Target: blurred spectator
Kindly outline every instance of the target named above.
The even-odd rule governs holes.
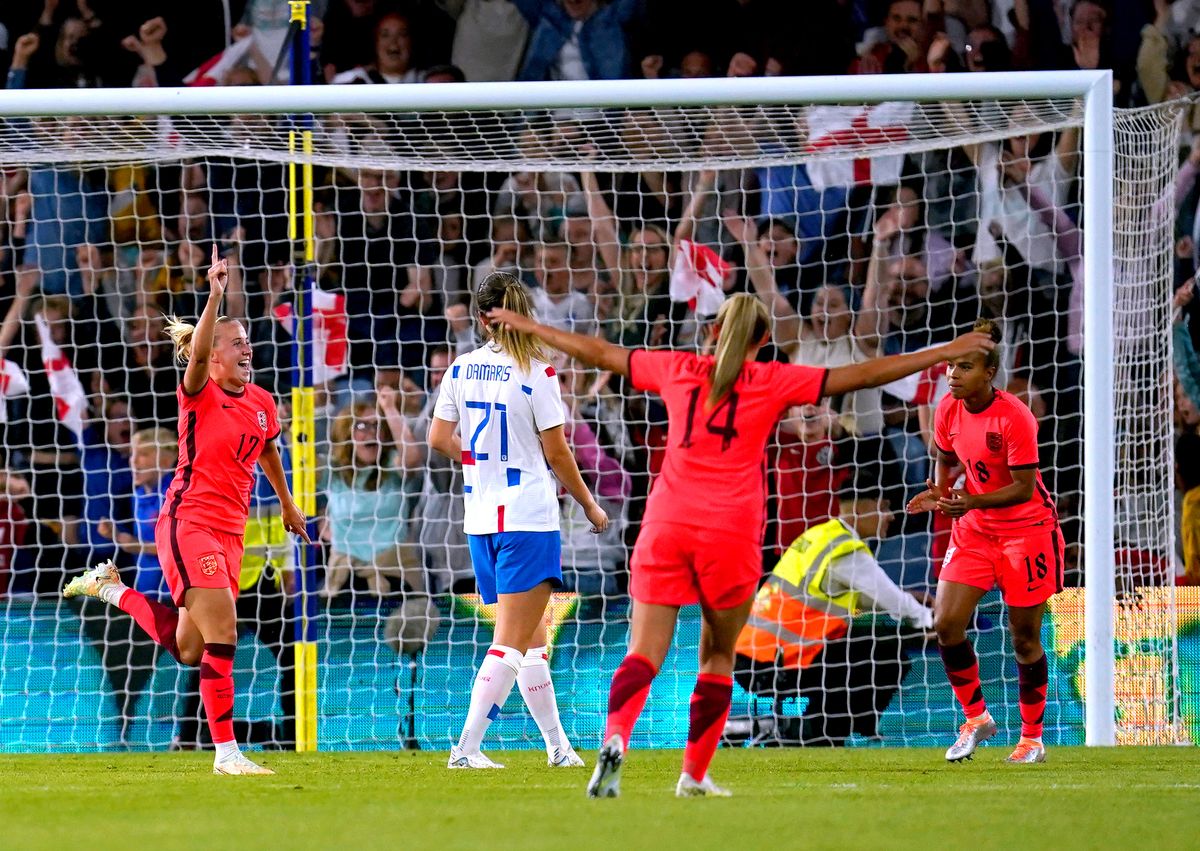
[[[599,0],[512,0],[533,31],[518,79],[525,81],[547,80],[619,79],[628,76],[631,64],[626,30],[636,22],[642,12],[643,0],[616,0],[604,6]]]
[[[128,402],[120,397],[111,397],[103,408],[103,416],[86,427],[83,434],[82,465],[84,489],[84,521],[80,542],[89,548],[87,563],[92,564],[113,557],[116,553],[112,531],[104,528],[114,518],[119,522],[127,522],[135,516],[129,499],[135,488],[131,470],[131,422]]]
[[[130,442],[131,450],[130,465],[132,486],[127,491],[114,491],[114,496],[119,493],[131,494],[133,510],[127,514],[114,513],[106,516],[99,526],[101,535],[114,541],[121,550],[134,557],[135,581],[130,585],[141,593],[164,602],[170,599],[156,551],[154,529],[176,466],[179,441],[174,433],[164,428],[147,428],[134,433]]]
[[[371,46],[376,43],[377,6],[383,6],[375,0],[330,0],[323,20],[324,30],[321,47],[321,62],[326,82],[332,81],[338,73],[369,64],[374,56],[374,51]]]
[[[104,24],[85,0],[77,0],[78,16],[72,15],[60,19],[57,15],[60,0],[44,0],[43,9],[37,22],[39,46],[30,63],[29,76],[29,88],[74,88],[119,85],[124,81],[104,78],[110,69],[105,66],[103,48],[105,39]]]
[[[582,293],[573,287],[573,277],[569,259],[569,247],[564,243],[540,243],[535,250],[533,273],[538,286],[532,292],[532,304],[540,321],[565,330],[593,336],[597,330],[595,305]]]
[[[353,366],[373,372],[372,367],[419,367],[424,360],[420,347],[400,345],[422,340],[437,329],[428,326],[423,314],[433,306],[430,270],[421,263],[414,217],[403,196],[394,196],[389,189],[389,176],[383,172],[364,169],[358,173],[358,192],[345,192],[348,201],[339,221],[341,278],[347,298],[347,312],[350,318],[351,362]]]
[[[614,436],[612,431],[621,427],[618,413],[615,417],[600,393],[610,377],[607,373],[595,374],[586,369],[568,368],[558,372],[567,417],[564,430],[585,481],[610,519],[609,529],[599,535],[593,534],[590,523],[572,500],[562,500],[562,558],[565,577],[580,594],[613,594],[617,592],[616,574],[624,568],[625,554],[623,543],[629,499],[632,493],[632,478],[618,459],[623,438]]]
[[[451,61],[463,71],[467,80],[474,82],[509,81],[515,79],[529,32],[529,25],[516,6],[505,0],[436,0],[438,6],[455,19],[456,24]]]
[[[426,371],[426,396],[421,412],[412,420],[411,430],[423,456],[420,498],[413,512],[415,531],[414,537],[419,541],[424,563],[428,570],[432,591],[447,590],[460,580],[470,581],[472,574],[465,535],[462,531],[464,507],[462,496],[462,467],[440,453],[428,451],[428,433],[439,388],[452,359],[450,351],[443,346],[430,349]],[[473,340],[470,345],[473,350],[477,346]]]
[[[391,83],[418,83],[423,81],[423,73],[414,65],[413,41],[410,21],[407,16],[388,12],[378,19],[374,31],[374,59],[371,64],[361,65],[338,74],[329,81],[335,84],[362,83],[374,84]]]
[[[837,494],[846,471],[837,461],[837,443],[843,433],[826,400],[819,405],[807,405],[792,409],[788,417],[780,421],[774,450],[772,467],[776,473],[777,507],[777,534],[768,542],[779,556],[809,527],[838,516]]]
[[[1179,519],[1179,536],[1181,544],[1183,564],[1183,576],[1188,584],[1200,585],[1200,435],[1193,431],[1185,433],[1177,438],[1175,450],[1175,477],[1176,487],[1181,497]]]
[[[407,539],[407,524],[416,482],[413,475],[424,461],[424,453],[398,409],[396,391],[381,386],[378,393],[378,407],[361,401],[338,413],[331,430],[331,448],[325,528],[331,548],[322,598],[333,599],[355,574],[365,582],[369,592],[379,597],[394,592],[390,579],[403,583],[397,592],[424,592],[427,586],[418,551]]]
[[[921,0],[892,0],[887,5],[882,24],[882,31],[876,41],[868,41],[860,51],[860,55],[850,63],[848,73],[855,74],[903,73],[928,71],[926,56],[928,35]]]

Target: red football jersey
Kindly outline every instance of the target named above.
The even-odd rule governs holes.
[[[746,363],[731,392],[712,410],[705,409],[714,357],[682,352],[637,350],[631,355],[630,372],[633,387],[660,394],[668,411],[667,447],[661,471],[651,488],[643,523],[666,522],[716,530],[761,541],[765,514],[765,449],[779,418],[790,406],[815,403],[822,396],[827,370],[779,363]]]
[[[778,508],[776,551],[782,553],[811,526],[827,521],[839,514],[838,491],[849,470],[835,467],[834,443],[828,438],[806,443],[799,436],[782,430],[778,431],[778,443],[775,468],[777,472]]]
[[[229,393],[210,380],[194,395],[185,394],[182,385],[176,390],[179,407],[179,457],[174,479],[165,496],[163,511],[172,516],[230,533],[243,534],[248,516],[250,494],[254,478],[254,466],[267,441],[278,438],[280,431],[275,401],[267,391],[253,384],[246,385],[240,394]]]
[[[1037,422],[1028,407],[1014,396],[997,389],[992,401],[982,412],[970,413],[963,402],[947,394],[936,409],[934,431],[935,443],[942,453],[955,455],[965,468],[966,492],[973,494],[991,493],[1012,483],[1011,470],[1038,467]],[[995,535],[1023,535],[1031,528],[1056,524],[1057,517],[1053,502],[1037,471],[1034,492],[1030,500],[1024,503],[1001,508],[988,508],[969,511],[955,522],[981,533]]]

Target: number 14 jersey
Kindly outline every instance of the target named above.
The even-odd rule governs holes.
[[[630,357],[630,378],[634,387],[660,394],[668,413],[667,447],[661,471],[650,491],[643,523],[664,522],[697,527],[761,541],[765,522],[765,448],[781,415],[791,406],[816,403],[823,394],[827,369],[776,363],[746,362],[730,393],[710,410],[707,403],[714,358],[683,352],[635,350]]]
[[[1024,403],[1006,391],[996,390],[992,402],[978,413],[969,412],[963,401],[946,394],[935,411],[934,442],[942,454],[956,456],[965,469],[966,489],[969,494],[991,493],[1014,482],[1010,471],[1017,469],[1036,469],[1039,463],[1036,419]],[[1021,536],[1038,527],[1051,527],[1057,524],[1056,510],[1039,472],[1035,472],[1034,493],[1029,501],[1012,506],[971,510],[955,521],[956,526],[986,534],[1001,536]]]
[[[511,356],[488,345],[456,358],[443,378],[433,413],[438,419],[459,423],[464,479],[464,533],[474,535],[521,531],[559,531],[558,486],[544,456],[539,433],[565,424],[565,411],[555,370],[548,364],[535,360],[526,374]]]

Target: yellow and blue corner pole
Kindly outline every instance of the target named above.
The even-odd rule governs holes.
[[[294,345],[291,431],[292,447],[292,489],[298,506],[308,519],[308,537],[316,541],[316,478],[312,297],[315,280],[315,252],[313,216],[312,115],[293,115],[289,138],[289,237],[293,245],[296,328]],[[316,751],[318,746],[317,681],[318,662],[316,572],[316,548],[299,541],[297,594],[294,601],[296,690],[296,751]],[[309,13],[309,0],[289,0],[292,24],[291,81],[292,85],[311,85]],[[297,140],[301,154],[297,163]]]

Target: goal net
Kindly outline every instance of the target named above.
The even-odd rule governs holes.
[[[1085,301],[1082,100],[1017,98],[829,104],[380,112],[314,115],[311,156],[291,144],[289,118],[236,107],[195,115],[9,117],[0,128],[2,198],[4,515],[0,518],[0,751],[186,747],[205,738],[195,680],[114,608],[60,598],[64,578],[110,556],[139,591],[167,598],[153,548],[153,522],[175,462],[177,374],[163,330],[163,314],[197,315],[213,242],[232,268],[223,312],[245,322],[254,346],[255,381],[276,394],[282,423],[290,422],[299,281],[312,276],[319,544],[314,577],[319,745],[324,749],[447,748],[462,725],[478,658],[490,643],[494,612],[476,596],[462,524],[461,474],[425,444],[436,389],[453,357],[480,344],[469,298],[487,272],[509,270],[528,285],[542,321],[633,347],[704,349],[717,305],[731,292],[756,292],[774,313],[774,340],[762,356],[828,367],[945,342],[981,316],[996,318],[1005,335],[997,384],[1027,401],[1039,420],[1040,467],[1066,536],[1065,588],[1050,604],[1043,636],[1051,670],[1045,732],[1050,743],[1083,743],[1086,700],[1083,547]],[[930,634],[927,608],[950,531],[943,520],[902,511],[931,473],[932,410],[948,388],[939,369],[789,413],[769,451],[764,573],[805,529],[839,516],[865,535],[880,571],[838,581],[855,604],[798,663],[738,669],[730,743],[944,744],[961,719]],[[1200,698],[1177,637],[1200,621],[1200,598],[1175,594],[1170,280],[1174,182],[1180,160],[1174,106],[1116,114],[1113,252],[1114,515],[1115,710],[1119,743],[1193,742],[1200,728]],[[586,481],[614,521],[597,537],[569,498],[562,498],[563,586],[548,612],[551,664],[565,731],[582,749],[600,739],[609,677],[627,646],[629,556],[666,441],[663,405],[616,377],[563,360],[556,362],[571,443]],[[238,608],[242,632],[235,669],[240,740],[290,748],[295,740],[296,551],[281,530],[269,484],[259,481],[253,494]],[[684,608],[671,654],[654,686],[634,747],[681,747],[697,665],[699,613]],[[972,626],[987,702],[1003,728],[1019,725],[1015,665],[998,594],[986,597]],[[539,733],[515,694],[489,732],[492,747],[540,747]],[[311,164],[314,262],[305,263],[289,233],[291,203],[306,228],[298,162]],[[881,497],[892,511],[885,536],[875,538],[868,515]]]

